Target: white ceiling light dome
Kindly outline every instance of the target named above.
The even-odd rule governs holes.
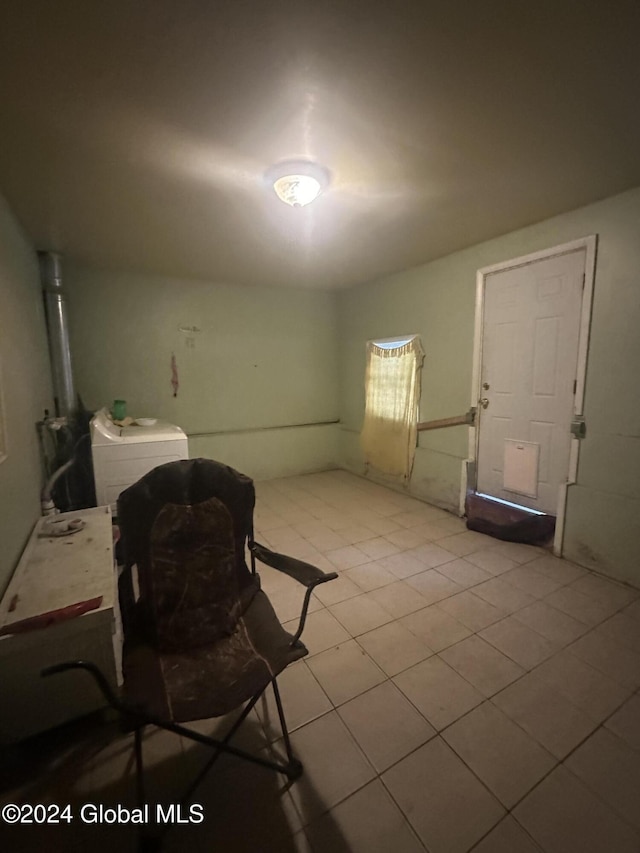
[[[266,177],[280,199],[287,204],[294,207],[301,207],[313,202],[328,185],[330,179],[328,170],[313,161],[299,160],[289,160],[272,166],[267,170]]]

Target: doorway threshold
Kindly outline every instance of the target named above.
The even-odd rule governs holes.
[[[476,495],[485,500],[495,502],[521,511],[527,514],[538,515],[545,515],[545,513],[519,504],[486,494],[477,491]]]
[[[483,533],[505,541],[544,546],[552,545],[557,517],[491,496],[480,493],[470,492],[466,495],[465,508],[468,529]]]

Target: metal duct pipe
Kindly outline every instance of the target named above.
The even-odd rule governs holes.
[[[66,307],[61,272],[61,259],[59,254],[43,251],[38,253],[39,257],[46,316],[56,412],[56,416],[69,416],[76,408],[76,396],[72,370]]]

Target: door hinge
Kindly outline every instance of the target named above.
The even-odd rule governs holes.
[[[586,282],[586,273],[583,273],[582,280],[582,289],[584,290]]]
[[[584,439],[586,436],[586,423],[583,416],[575,416],[571,423],[570,427],[570,431],[572,436],[577,439]]]
[[[573,383],[573,395],[575,395],[577,391],[577,378]]]

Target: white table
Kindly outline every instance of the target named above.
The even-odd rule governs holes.
[[[37,733],[102,707],[105,703],[90,674],[74,670],[44,679],[39,676],[42,668],[62,661],[82,659],[95,662],[115,688],[121,681],[121,627],[113,552],[112,519],[110,507],[97,507],[38,520],[0,605],[0,629],[11,631],[11,626],[93,599],[102,597],[99,606],[81,615],[21,633],[4,633],[0,638],[0,742],[12,742]],[[84,527],[76,533],[54,537],[45,534],[47,522],[62,520],[82,519]]]

